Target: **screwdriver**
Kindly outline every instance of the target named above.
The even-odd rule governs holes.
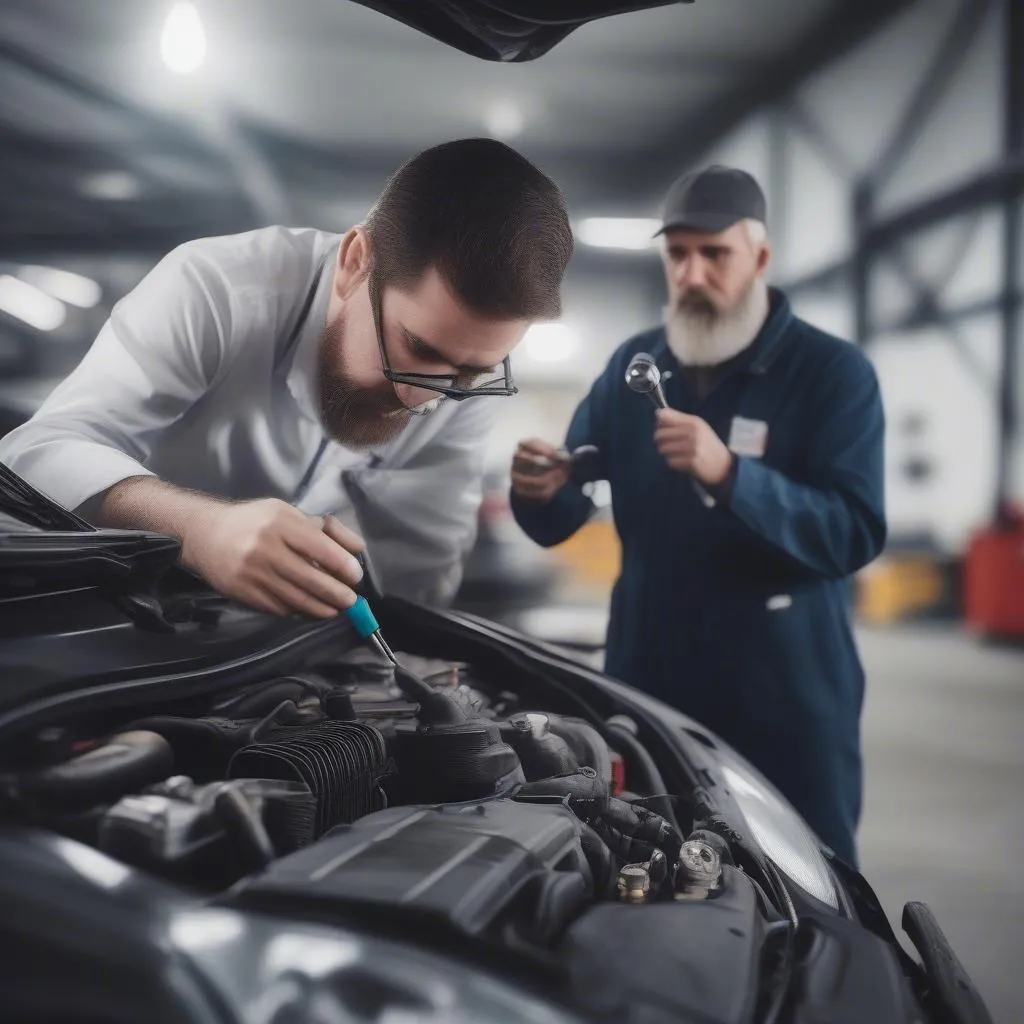
[[[356,603],[345,611],[346,617],[360,638],[370,643],[383,657],[394,665],[398,664],[395,654],[382,636],[380,627],[366,598],[360,591],[369,588],[375,592],[377,588],[372,585],[370,574],[365,556],[361,553],[355,555],[363,571],[362,578],[356,588],[357,598]]]
[[[366,598],[358,595],[356,603],[345,611],[346,616],[360,637],[368,642],[383,656],[394,665],[398,664],[396,657],[390,647],[382,636],[379,625]]]

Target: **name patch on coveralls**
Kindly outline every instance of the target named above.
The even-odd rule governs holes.
[[[748,419],[737,416],[732,419],[728,446],[736,455],[760,458],[765,454],[768,435],[768,424],[763,421]]]

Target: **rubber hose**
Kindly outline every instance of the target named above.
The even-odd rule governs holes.
[[[664,781],[652,758],[636,737],[624,726],[616,722],[607,722],[608,727],[626,750],[634,765],[640,767],[642,774],[646,776],[646,789],[651,798],[645,801],[645,805],[663,817],[682,833]],[[633,790],[640,791],[639,787],[633,786]]]

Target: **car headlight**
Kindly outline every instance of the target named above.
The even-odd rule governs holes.
[[[717,747],[717,757],[725,780],[748,825],[753,838],[776,866],[807,893],[838,912],[840,903],[833,876],[820,850],[819,841],[795,810],[779,793],[750,766],[730,756],[725,749]]]

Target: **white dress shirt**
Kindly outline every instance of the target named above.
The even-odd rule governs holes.
[[[120,300],[79,366],[54,390],[32,419],[0,440],[0,461],[70,510],[125,478],[153,474],[170,483],[233,499],[278,497],[312,514],[333,513],[363,534],[385,589],[418,600],[444,603],[453,597],[461,579],[462,561],[475,540],[491,405],[486,397],[446,403],[426,417],[415,417],[395,440],[367,452],[328,442],[307,487],[296,493],[325,436],[318,416],[317,359],[331,288],[333,260],[341,236],[308,229],[272,227],[237,235],[195,240],[173,250],[126,296]]]

